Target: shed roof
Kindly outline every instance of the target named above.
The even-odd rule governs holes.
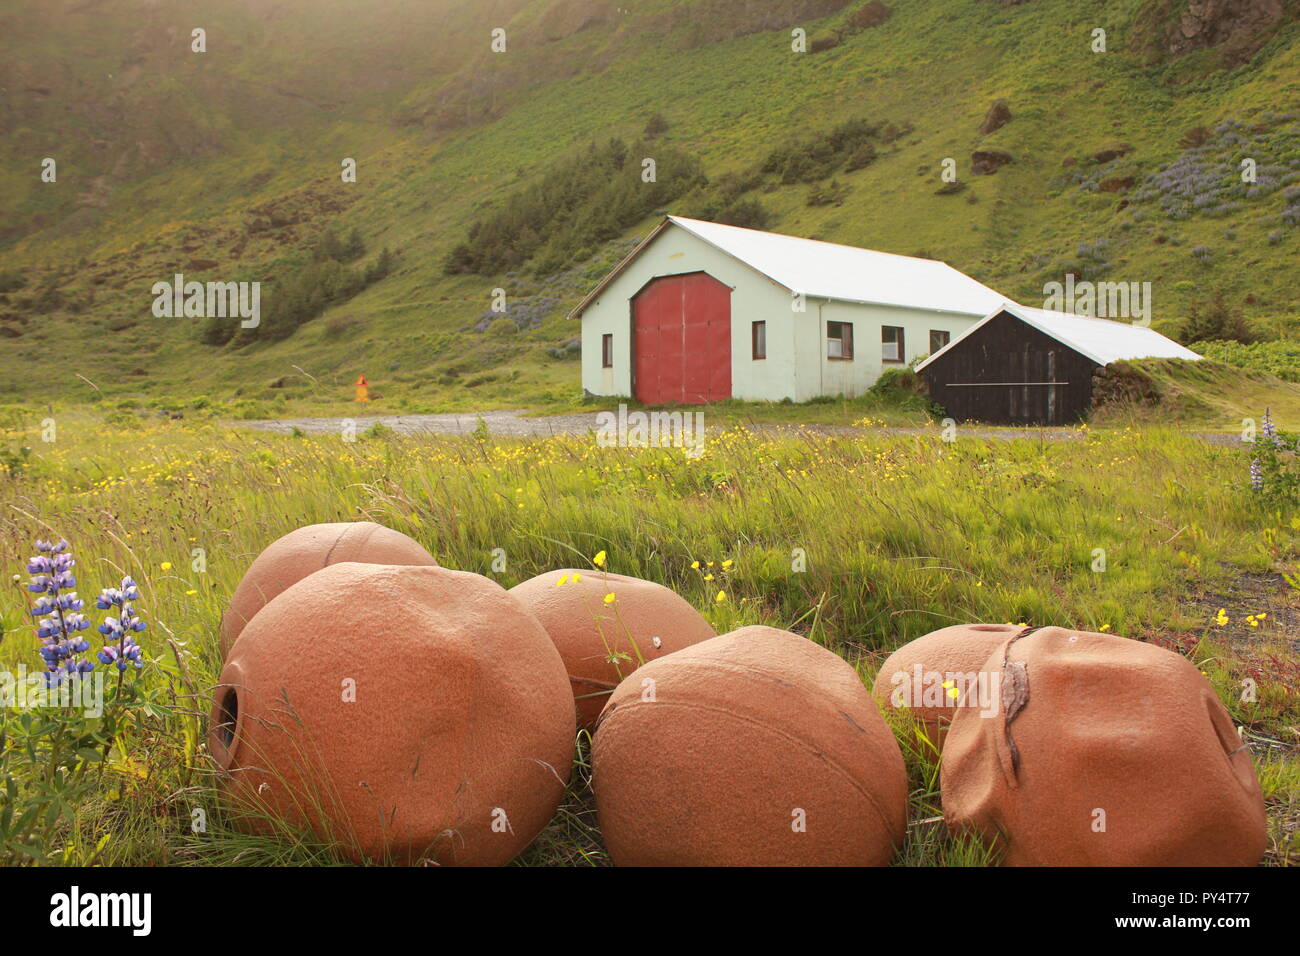
[[[946,346],[917,366],[917,371],[922,370],[1003,312],[1010,314],[1100,365],[1127,359],[1150,358],[1172,358],[1199,360],[1201,356],[1149,327],[1070,313],[1045,310],[1007,303],[956,337]]]
[[[669,216],[573,310],[570,317],[576,317],[668,226],[677,226],[745,264],[795,294],[841,301],[906,307],[981,317],[1008,300],[1004,296],[942,262],[899,255],[674,216]]]

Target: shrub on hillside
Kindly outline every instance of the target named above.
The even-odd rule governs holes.
[[[704,217],[719,223],[758,230],[768,230],[772,220],[771,213],[756,199],[742,199],[722,207],[714,215]]]
[[[324,332],[326,339],[337,339],[358,328],[361,324],[360,320],[354,316],[341,315],[333,317],[326,323]]]
[[[842,169],[849,171],[862,168],[876,159],[874,141],[888,141],[881,126],[862,119],[854,119],[830,129],[779,147],[771,152],[759,168],[762,173],[779,176],[782,184],[812,183],[826,178]]]
[[[367,286],[384,278],[390,274],[395,263],[395,256],[386,245],[372,264],[365,269],[364,280]]]
[[[354,228],[346,240],[341,240],[333,229],[327,229],[318,241],[313,257],[318,260],[331,259],[338,262],[346,263],[354,261],[362,257],[365,252],[365,246],[359,231]]]
[[[394,265],[394,256],[387,247],[364,271],[345,264],[364,254],[364,245],[358,232],[354,229],[346,241],[340,241],[332,231],[327,231],[316,245],[309,260],[290,263],[282,274],[267,284],[262,293],[260,323],[256,328],[246,328],[231,318],[209,317],[201,328],[199,340],[208,345],[221,346],[232,343],[239,346],[257,342],[272,342],[288,338],[303,324],[318,317],[330,306],[349,300],[370,285],[388,275]],[[342,330],[327,329],[329,335],[341,334]]]
[[[6,294],[10,292],[19,290],[25,287],[27,283],[26,277],[17,272],[0,272],[0,294]]]
[[[54,284],[55,280],[51,279],[31,295],[25,299],[20,298],[15,300],[17,305],[27,311],[39,315],[46,315],[59,311],[64,305],[64,295],[58,286]]]
[[[309,262],[272,285],[269,295],[264,296],[262,323],[255,329],[240,329],[235,338],[242,340],[277,341],[289,337],[300,325],[318,316],[330,305],[350,299],[364,287],[364,278],[355,271],[332,259]]]
[[[637,143],[630,145],[616,138],[603,144],[591,143],[585,150],[554,165],[539,181],[507,198],[501,209],[473,223],[466,240],[455,247],[444,262],[445,273],[493,275],[519,269],[528,264],[536,275],[556,273],[597,246],[620,236],[627,228],[706,182],[697,159],[663,144]],[[654,159],[654,182],[645,182],[645,159]]]
[[[1227,302],[1225,293],[1219,289],[1207,302],[1191,304],[1188,316],[1179,333],[1180,341],[1189,344],[1203,341],[1218,340],[1252,343],[1257,338],[1245,320],[1239,309],[1232,308]]]
[[[1197,344],[1196,350],[1206,358],[1238,368],[1269,373],[1285,381],[1300,382],[1300,342],[1276,341],[1263,341],[1247,344],[1237,341],[1204,341]]]
[[[924,411],[932,417],[941,417],[945,410],[931,399],[924,379],[911,367],[905,368],[893,368],[885,370],[871,387],[868,393],[899,409]]]
[[[848,186],[839,183],[833,179],[827,184],[819,183],[812,186],[806,199],[806,204],[811,207],[815,207],[831,205],[842,205],[850,190]]]

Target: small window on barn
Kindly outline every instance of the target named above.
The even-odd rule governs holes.
[[[905,353],[904,342],[904,328],[898,327],[882,326],[882,359],[886,362],[903,362]]]
[[[852,323],[827,321],[827,357],[831,359],[851,360],[853,356],[853,344]]]
[[[752,324],[752,359],[757,360],[761,360],[766,358],[766,321],[754,321]]]
[[[950,332],[943,330],[930,330],[929,334],[930,354],[932,355],[948,345],[950,341]]]
[[[613,368],[613,333],[607,333],[602,335],[602,368]]]

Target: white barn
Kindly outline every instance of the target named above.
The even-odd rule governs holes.
[[[683,218],[669,216],[574,309],[570,316],[582,320],[582,387],[593,396],[628,396],[646,404],[701,403],[726,399],[806,401],[820,395],[860,395],[886,370],[938,351],[1009,300],[944,263]]]

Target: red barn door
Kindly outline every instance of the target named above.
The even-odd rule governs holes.
[[[704,272],[655,278],[633,298],[634,392],[636,400],[647,405],[675,403],[696,404],[731,398],[731,289]]]

